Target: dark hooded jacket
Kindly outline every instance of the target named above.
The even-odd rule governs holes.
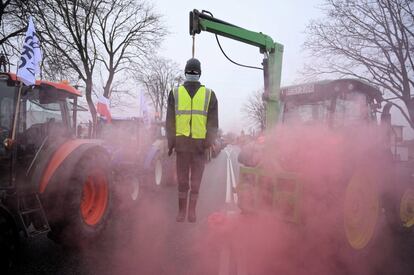
[[[216,138],[218,127],[218,102],[215,94],[212,90],[208,111],[207,118],[207,128],[206,139],[194,139],[190,137],[182,136],[176,136],[175,123],[175,101],[173,91],[170,91],[168,99],[168,103],[166,119],[166,131],[168,140],[168,144],[169,148],[174,148],[178,152],[202,152],[213,144]],[[197,81],[187,81],[183,84],[190,96],[192,98],[200,87],[201,83]]]

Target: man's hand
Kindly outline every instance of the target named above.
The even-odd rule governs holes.
[[[173,150],[175,146],[175,139],[169,139],[168,142],[168,156],[171,156],[173,152]]]

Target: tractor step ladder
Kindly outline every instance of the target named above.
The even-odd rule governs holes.
[[[28,194],[22,195],[18,197],[18,207],[19,215],[21,219],[25,232],[28,237],[33,237],[44,233],[48,233],[50,231],[50,227],[47,220],[46,215],[43,209],[41,202],[37,193]]]

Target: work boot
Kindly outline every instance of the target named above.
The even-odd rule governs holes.
[[[196,207],[198,196],[198,194],[190,194],[189,206],[188,210],[188,214],[187,219],[188,217],[188,222],[194,223],[195,221],[196,223]]]
[[[179,205],[179,212],[176,218],[176,221],[179,222],[184,222],[186,216],[187,204],[187,193],[179,192],[178,207]]]

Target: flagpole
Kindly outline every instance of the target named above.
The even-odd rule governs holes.
[[[19,86],[17,100],[15,112],[13,121],[13,125],[11,139],[11,140],[13,144],[15,139],[17,128],[17,124],[18,118],[20,111],[21,91],[22,92],[23,83],[20,80],[20,84]]]
[[[30,86],[36,84],[36,74],[40,72],[39,62],[42,60],[42,56],[39,41],[37,37],[34,25],[30,15],[26,32],[26,36],[23,47],[20,60],[21,64],[17,66],[16,77],[20,83],[18,90],[17,100],[13,120],[13,128],[11,132],[11,137],[7,140],[8,146],[10,149],[15,141],[18,124],[22,94],[23,84]]]

